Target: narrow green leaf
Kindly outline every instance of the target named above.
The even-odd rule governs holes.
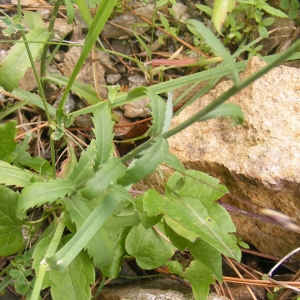
[[[66,6],[67,14],[67,20],[68,24],[73,22],[75,14],[73,5],[72,5],[71,1],[67,0],[64,0]]]
[[[113,152],[113,129],[114,123],[112,119],[110,110],[108,106],[109,102],[106,102],[96,108],[93,112],[93,116],[92,120],[95,128],[93,130],[95,135],[96,141],[95,140],[96,149],[95,165],[94,167],[96,171],[98,167],[103,164],[106,163],[111,156]]]
[[[12,96],[16,96],[16,98],[20,98],[30,102],[43,110],[44,110],[44,105],[42,100],[39,96],[35,94],[19,88],[15,88],[12,93]],[[54,117],[55,115],[56,110],[52,105],[48,104],[47,105],[48,110],[50,114],[50,115]]]
[[[199,4],[195,4],[196,7],[200,10],[204,12],[210,16],[212,16],[213,12],[213,11],[210,6]]]
[[[164,159],[164,162],[168,165],[174,168],[175,170],[183,172],[185,171],[185,168],[182,162],[173,154],[169,152],[168,152]]]
[[[219,34],[222,34],[221,31],[222,28],[226,18],[229,5],[229,0],[215,0],[214,3],[212,18],[212,21],[216,29]]]
[[[78,96],[83,98],[91,105],[99,103],[101,101],[92,85],[82,83],[76,80],[75,80],[72,86],[72,89]],[[65,86],[68,82],[69,78],[58,74],[49,73],[46,77],[43,78],[43,80],[55,83],[59,85],[60,86]]]
[[[97,11],[93,20],[89,27],[89,30],[84,43],[81,54],[75,66],[73,71],[67,84],[58,108],[63,108],[65,105],[66,99],[69,92],[70,91],[77,76],[86,59],[99,36],[117,1],[118,0],[111,0],[109,1],[101,1],[97,9]]]
[[[0,255],[5,257],[13,254],[20,249],[23,243],[23,239],[22,228],[23,222],[16,218],[16,213],[17,203],[19,195],[17,192],[14,192],[8,188],[3,186],[0,186],[0,239]]]
[[[262,9],[268,13],[273,16],[276,16],[282,18],[288,18],[288,15],[287,15],[283,12],[280,10],[273,7],[266,3],[262,6]]]
[[[16,130],[16,126],[17,122],[13,120],[10,121],[4,124],[0,124],[0,156],[1,160],[10,163],[14,160],[15,156],[16,156],[14,152],[17,144],[14,140],[17,131]]]
[[[51,204],[56,200],[70,194],[74,193],[76,190],[73,182],[69,180],[50,180],[46,182],[36,182],[28,186],[23,189],[18,201],[17,212],[17,216],[21,217],[23,212],[27,211],[26,210],[35,206],[39,206],[47,203]]]
[[[150,147],[146,151],[141,153],[141,158],[135,160],[131,163],[126,172],[125,175],[118,180],[118,183],[124,186],[127,186],[133,183],[135,183],[144,178],[148,175],[154,172],[158,165],[163,162],[165,156],[168,152],[168,143],[166,139],[161,138],[157,138]]]
[[[25,187],[31,184],[34,177],[38,180],[38,177],[33,175],[31,172],[18,168],[7,163],[2,161],[0,161],[0,184],[15,186]]]
[[[0,84],[6,91],[10,92],[17,87],[21,79],[23,78],[26,71],[31,65],[29,58],[26,51],[25,45],[22,43],[16,43],[11,49],[7,57],[1,62],[0,73]],[[49,40],[50,34],[46,29],[37,27],[26,35],[28,41],[37,42],[29,44],[32,56],[36,60],[40,55],[45,43]]]
[[[219,117],[228,118],[226,117],[231,117],[232,119],[231,126],[236,126],[244,123],[244,116],[241,107],[233,103],[224,103],[215,108],[214,110],[207,114],[203,117],[198,120],[200,121],[204,121],[215,118]]]
[[[115,193],[113,188],[111,187],[103,196],[102,200],[85,221],[82,225],[77,232],[66,245],[53,256],[47,259],[47,263],[48,263],[51,269],[62,270],[66,268],[74,259],[78,254],[87,244],[112,213],[122,199],[117,193]]]
[[[152,126],[151,124],[152,133],[154,137],[159,136],[162,132],[164,128],[166,113],[166,104],[164,100],[159,96],[151,91],[148,90],[147,93],[150,98],[151,111],[152,119]]]
[[[205,43],[209,45],[216,54],[222,57],[230,69],[234,81],[236,84],[239,80],[239,77],[235,62],[229,52],[217,38],[210,29],[205,26],[204,24],[197,20],[190,19],[186,21],[186,22],[194,27],[199,35],[199,36],[203,37]]]
[[[86,248],[90,256],[93,260],[95,268],[101,268],[109,264],[113,261],[114,257],[114,250],[113,245],[108,236],[104,228],[100,228],[91,239],[86,246]],[[69,199],[65,198],[63,201],[66,210],[70,215],[71,219],[75,222],[77,229],[78,230],[91,213],[91,209],[87,205],[79,196],[75,196]]]
[[[210,284],[213,284],[215,281],[210,270],[205,267],[201,262],[196,260],[191,262],[190,266],[183,272],[182,267],[178,262],[174,261],[170,261],[165,263],[171,272],[177,274],[188,281],[192,286],[193,294],[195,299],[207,299],[209,291]]]
[[[151,269],[156,268],[162,265],[167,259],[171,257],[174,253],[175,248],[167,242],[156,232],[151,228],[147,229],[141,224],[136,227],[133,227],[127,236],[125,244],[126,250],[129,254],[135,257],[138,265],[143,269]]]
[[[88,27],[89,28],[93,20],[88,7],[86,2],[82,0],[76,0],[76,3],[78,7],[80,14],[82,17],[84,21]]]
[[[81,192],[84,197],[90,200],[101,195],[108,187],[116,182],[118,178],[120,178],[125,172],[126,168],[119,158],[115,157],[103,165],[98,172],[96,172],[95,176],[87,181],[85,186]]]
[[[81,188],[82,185],[90,178],[94,175],[94,169],[95,151],[96,147],[95,142],[93,139],[90,144],[86,150],[82,151],[79,161],[76,165],[75,164],[74,170],[70,177],[70,181],[71,179],[76,185],[77,189]]]
[[[173,91],[169,91],[168,93],[168,97],[167,102],[165,113],[164,123],[162,131],[162,133],[166,132],[170,127],[172,122],[173,114]]]
[[[91,290],[89,285],[93,283],[95,279],[95,275],[94,268],[91,261],[86,253],[83,251],[81,251],[69,266],[65,269],[61,271],[52,270],[48,270],[46,273],[43,284],[43,289],[50,286],[51,288],[51,295],[53,299],[58,300],[91,300]],[[37,271],[39,267],[40,263],[44,258],[48,247],[51,240],[51,238],[48,238],[41,241],[36,247],[33,254],[33,268]]]

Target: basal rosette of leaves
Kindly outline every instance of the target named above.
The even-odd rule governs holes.
[[[38,43],[33,43],[28,47],[24,33],[22,43],[16,44],[0,69],[0,85],[17,97],[23,99],[23,104],[31,103],[45,110],[49,124],[50,144],[54,144],[53,140],[63,138],[68,146],[69,159],[59,177],[56,176],[54,150],[51,163],[40,157],[31,157],[27,151],[30,135],[29,133],[19,145],[14,141],[16,134],[16,121],[11,121],[0,125],[0,255],[7,256],[17,253],[26,257],[26,264],[16,272],[16,262],[9,266],[2,288],[10,283],[19,284],[18,279],[22,277],[22,283],[28,284],[23,289],[27,299],[38,300],[42,289],[49,288],[53,299],[91,299],[90,285],[95,281],[94,267],[100,269],[104,277],[117,278],[124,257],[134,257],[140,267],[146,270],[166,265],[172,273],[177,274],[191,283],[195,299],[206,299],[210,284],[217,280],[222,281],[221,259],[222,253],[239,261],[241,254],[235,240],[231,235],[235,228],[227,212],[216,201],[228,190],[215,179],[203,173],[185,169],[179,160],[169,152],[168,138],[196,122],[205,121],[218,117],[232,118],[232,126],[243,123],[243,114],[240,107],[225,101],[289,56],[299,48],[299,42],[259,71],[243,81],[239,81],[238,73],[246,64],[235,63],[234,59],[210,30],[197,20],[188,20],[188,25],[219,55],[223,57],[224,64],[216,68],[148,88],[140,86],[127,94],[116,95],[111,101],[100,101],[93,87],[75,81],[76,76],[98,37],[117,0],[101,3],[94,19],[85,13],[84,2],[77,1],[89,27],[88,36],[71,78],[58,75],[46,75],[41,79],[67,86],[57,109],[47,103],[43,97],[43,87],[39,86],[40,96],[17,88],[19,81],[29,66],[33,66],[33,59],[39,59],[43,47]],[[152,116],[152,124],[148,134],[149,140],[121,158],[114,156],[112,108],[144,97],[149,97]],[[160,95],[175,88],[208,79],[215,80],[224,75],[231,75],[235,83],[232,88],[180,125],[170,129],[173,112],[171,92],[166,102]],[[73,139],[64,131],[72,122],[74,116],[87,113],[93,113],[94,137],[77,161],[72,145]],[[129,192],[131,186],[155,171],[162,162],[177,170],[164,184],[165,192],[163,196],[154,190],[150,190],[135,199]],[[72,88],[91,105],[74,113],[66,114],[63,110],[67,93]],[[38,38],[45,42],[51,35],[41,27],[41,22],[39,18],[32,24],[33,30],[26,36],[35,42]],[[170,260],[177,249],[190,251],[193,261],[187,266],[181,266],[178,262]],[[37,241],[30,247],[33,238],[48,217],[53,221],[38,237]],[[28,266],[31,257],[35,274],[34,281],[26,283],[26,276],[32,276]],[[17,58],[25,51],[32,54],[19,66]],[[32,209],[39,210],[38,220],[31,221]],[[6,73],[16,74],[19,68],[22,74],[7,79]]]

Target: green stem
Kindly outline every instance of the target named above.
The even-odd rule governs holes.
[[[57,16],[60,4],[64,1],[61,0],[56,0],[53,8],[51,17],[48,28],[48,32],[52,33]],[[42,78],[45,74],[46,68],[46,62],[49,45],[46,43],[43,50],[41,57],[41,67],[40,72]]]
[[[53,256],[55,253],[61,240],[62,235],[64,231],[65,227],[60,217],[58,220],[57,228],[45,255],[45,256],[42,262],[40,263],[36,279],[33,290],[31,295],[30,300],[38,300],[46,271],[47,271],[48,265],[46,262],[46,258]]]
[[[283,53],[276,59],[255,73],[243,80],[243,81],[239,82],[227,91],[225,92],[219,97],[213,101],[203,109],[184,122],[170,130],[161,135],[165,138],[166,139],[174,135],[183,130],[194,123],[199,121],[200,119],[213,110],[218,106],[223,103],[231,97],[245,88],[259,78],[281,63],[285,60],[291,55],[299,49],[300,45],[300,40],[299,40],[290,47],[290,48]]]
[[[34,73],[37,83],[40,95],[42,99],[44,106],[46,117],[49,123],[50,125],[51,123],[51,118],[47,104],[46,98],[45,96],[43,87],[37,70],[34,61],[29,45],[27,38],[24,32],[25,31],[21,31],[22,36],[27,53]],[[53,176],[54,178],[56,174],[55,161],[55,155],[54,142],[51,138],[50,140],[51,156],[52,162]],[[18,1],[18,13],[20,17],[21,15],[21,8],[20,1]],[[50,137],[52,133],[52,130],[50,127]]]
[[[231,97],[249,85],[275,67],[284,61],[295,52],[299,49],[300,45],[300,40],[299,40],[290,47],[290,48],[264,67],[255,73],[235,85],[200,111],[184,122],[170,130],[161,135],[164,138],[168,138],[178,133],[194,123],[199,121],[200,119],[213,110],[218,106],[223,103]],[[144,150],[145,150],[150,146],[154,139],[151,139],[146,142],[132,151],[126,155],[121,158],[122,162],[124,163],[135,157]]]

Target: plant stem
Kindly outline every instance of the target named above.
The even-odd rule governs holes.
[[[30,300],[38,300],[46,271],[47,271],[48,265],[46,262],[46,258],[50,257],[55,254],[59,244],[65,227],[60,217],[57,221],[58,222],[56,230],[54,235],[48,248],[44,258],[40,264],[38,270],[36,279],[33,290],[31,295]]]
[[[27,53],[34,73],[37,83],[40,95],[42,99],[44,106],[46,117],[50,125],[52,120],[51,118],[47,104],[46,98],[44,92],[41,80],[36,68],[28,42],[25,34],[24,31],[21,31],[22,36]],[[52,163],[51,163],[53,172],[53,176],[54,178],[56,174],[55,161],[55,154],[54,143],[53,139],[50,139],[51,157]],[[18,15],[21,16],[21,5],[19,0],[18,3]],[[50,137],[51,135],[53,130],[52,130],[50,126]]]
[[[52,12],[51,17],[48,28],[48,32],[52,33],[59,8],[60,4],[64,1],[60,0],[56,0]],[[45,74],[46,68],[46,60],[49,46],[47,42],[44,46],[44,48],[41,57],[41,63],[40,74],[42,78]]]
[[[273,61],[265,66],[264,67],[242,81],[237,83],[219,97],[213,101],[200,111],[195,114],[190,118],[174,128],[162,134],[162,137],[166,138],[166,139],[178,133],[194,123],[198,121],[228,99],[245,88],[259,78],[281,63],[285,60],[291,55],[299,49],[300,45],[300,40],[296,41],[292,46]]]

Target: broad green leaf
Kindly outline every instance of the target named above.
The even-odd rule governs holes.
[[[16,156],[14,152],[17,144],[14,140],[14,139],[16,135],[16,126],[17,122],[13,120],[4,124],[0,124],[0,158],[1,160],[6,162],[11,163],[15,157]]]
[[[209,291],[210,285],[214,283],[215,281],[212,274],[209,269],[207,269],[200,261],[194,260],[196,261],[191,262],[190,266],[183,272],[182,267],[177,261],[170,261],[165,263],[171,272],[176,274],[187,280],[192,286],[193,294],[195,299],[207,299]]]
[[[125,244],[126,250],[129,254],[135,257],[138,265],[143,269],[152,269],[161,266],[169,258],[174,254],[174,247],[167,242],[156,232],[151,228],[147,229],[141,224],[136,227],[133,227],[127,236]]]
[[[124,257],[126,253],[125,248],[125,241],[128,234],[130,230],[130,227],[126,227],[120,232],[122,233],[114,234],[110,235],[110,239],[114,244],[114,257],[113,262],[109,265],[105,267],[101,268],[102,273],[109,278],[113,279],[117,277],[121,269],[121,265]]]
[[[119,158],[115,157],[103,165],[101,167],[99,171],[95,173],[95,176],[87,181],[84,187],[81,192],[84,197],[90,200],[101,195],[108,187],[117,181],[117,179],[121,177],[125,172],[126,168]]]
[[[38,177],[33,175],[31,172],[18,168],[7,163],[2,161],[0,161],[0,184],[15,186],[25,187],[31,184],[33,178],[38,179]]]
[[[30,30],[33,30],[38,27],[40,28],[44,28],[44,22],[43,24],[42,14],[36,12],[24,10],[23,12],[24,16],[24,19],[27,25]]]
[[[266,3],[262,6],[262,9],[268,13],[273,16],[276,16],[282,18],[288,18],[288,15],[287,15],[283,12],[280,10],[273,7]]]
[[[236,84],[239,80],[239,77],[235,62],[230,53],[223,45],[218,38],[214,35],[212,31],[204,25],[204,24],[197,20],[190,19],[186,21],[186,23],[194,27],[199,36],[203,37],[205,43],[209,45],[216,54],[222,57],[230,69],[234,81]]]
[[[42,205],[46,203],[50,204],[54,202],[54,201],[67,195],[69,195],[75,192],[75,187],[73,182],[69,180],[50,180],[46,182],[36,182],[28,186],[23,189],[18,201],[17,212],[17,216],[21,217],[23,212],[24,212],[28,209],[33,207]]]
[[[113,245],[106,233],[105,229],[100,228],[86,246],[86,248],[89,254],[93,259],[94,264],[97,268],[101,268],[109,264],[113,261],[114,257],[114,250]],[[91,213],[91,210],[79,196],[75,196],[69,199],[65,198],[63,201],[65,208],[69,214],[71,218],[76,225],[78,230]]]
[[[82,83],[76,80],[75,80],[73,84],[72,89],[77,95],[83,98],[91,105],[99,103],[101,101],[92,85]],[[69,79],[70,78],[57,74],[53,74],[49,73],[48,75],[42,79],[48,81],[58,84],[59,86],[63,86],[67,84]]]
[[[189,241],[187,246],[190,252],[194,259],[200,262],[207,268],[212,272],[219,282],[222,282],[222,258],[221,253],[212,247],[207,243],[201,239],[197,239],[194,243],[190,243]]]
[[[96,147],[95,170],[101,165],[107,162],[111,156],[113,152],[113,129],[114,123],[112,120],[110,109],[108,107],[108,102],[106,102],[96,108],[93,112],[93,116],[92,120],[95,128],[93,129],[95,136],[96,141],[95,142]]]
[[[228,118],[226,117],[231,117],[232,119],[231,126],[236,126],[244,123],[244,116],[241,107],[233,103],[224,103],[215,108],[214,110],[207,114],[203,117],[198,120],[200,121],[204,121],[215,118],[219,117]]]
[[[92,212],[79,229],[76,233],[66,245],[53,256],[47,259],[47,262],[52,269],[61,270],[65,269],[74,259],[78,254],[87,244],[91,239],[113,212],[118,205],[122,199],[112,186],[103,194],[103,198],[98,205]]]
[[[211,212],[205,207],[212,206],[213,197],[206,199],[202,195],[220,193],[210,186],[203,184],[196,184],[199,193],[195,196],[181,196],[180,191],[172,191],[171,188],[166,185],[166,197],[150,197],[144,199],[144,209],[150,216],[153,215],[164,214],[165,222],[179,235],[193,242],[198,238],[202,239],[220,252],[238,260],[240,259],[240,251],[236,244],[227,231],[227,228],[233,228],[229,226],[224,222],[229,222],[232,220],[223,220],[225,225],[219,225],[219,221],[215,221],[217,214],[213,214],[214,218],[209,214]],[[186,183],[183,185],[187,191],[190,186],[192,190],[193,186]],[[177,184],[178,179],[173,181],[173,185]],[[170,181],[174,178],[172,174]]]
[[[168,148],[169,146],[167,140],[162,138],[156,138],[151,146],[143,152],[141,154],[141,158],[136,159],[131,163],[126,172],[125,175],[118,180],[118,183],[124,186],[127,186],[131,184],[135,183],[144,178],[148,175],[154,172],[158,165],[163,162],[165,156],[168,152]]]
[[[0,185],[0,248],[0,255],[5,257],[13,254],[20,249],[23,243],[22,225],[23,225],[22,221],[16,218],[16,211],[17,203],[19,195],[17,192],[14,192],[8,188]]]
[[[22,42],[14,45],[9,52],[8,56],[1,62],[0,73],[0,84],[6,91],[11,92],[17,87],[20,81],[24,76],[26,71],[31,65],[25,46]],[[35,43],[30,43],[29,45],[33,59],[39,58],[41,51],[48,40],[51,34],[47,30],[43,28],[36,28],[27,34],[26,33],[27,40]]]
[[[17,96],[15,97],[20,98],[30,102],[31,103],[44,110],[44,105],[42,100],[39,96],[35,94],[19,88],[15,88],[12,93],[12,96]],[[48,104],[47,103],[47,107],[51,116],[55,117],[55,112],[56,110],[52,105]]]
[[[51,288],[51,295],[54,300],[87,300],[91,299],[91,295],[90,284],[94,283],[95,278],[95,274],[93,265],[87,254],[83,251],[81,251],[68,267],[62,271],[50,270],[46,273],[46,275],[44,279],[43,288],[50,286]],[[51,239],[43,239],[37,246],[34,252],[33,256],[34,260],[33,264],[33,268],[38,269],[40,263],[44,257],[48,247]]]

